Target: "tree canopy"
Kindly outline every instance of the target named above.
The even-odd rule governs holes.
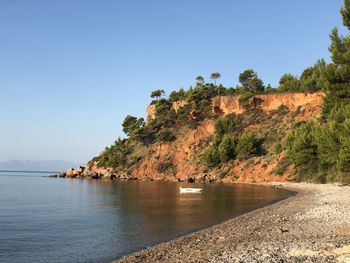
[[[221,76],[222,75],[218,72],[215,72],[211,73],[210,79],[213,79],[214,81],[215,86],[216,84],[216,80],[220,78]]]
[[[350,100],[350,35],[343,36],[339,34],[338,29],[334,28],[330,34],[331,44],[329,47],[329,49],[333,63],[327,66],[323,73],[325,77],[329,82],[328,89],[326,90],[327,94],[325,101],[324,109],[323,114],[325,120],[332,109],[332,108],[336,107],[341,104],[348,104]],[[344,5],[340,11],[343,21],[343,25],[350,31],[350,0],[344,0]]]
[[[254,91],[256,92],[260,92],[264,91],[264,85],[262,80],[260,79],[255,71],[251,69],[247,69],[249,70],[246,70],[239,75],[239,82],[241,83],[242,87],[248,90]]]
[[[165,95],[165,91],[163,90],[158,89],[160,90],[155,90],[151,92],[151,98],[158,99]]]
[[[197,84],[204,84],[205,82],[204,78],[203,77],[199,75],[199,76],[196,77]]]

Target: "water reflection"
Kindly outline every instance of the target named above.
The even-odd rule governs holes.
[[[136,233],[139,237],[139,240],[154,243],[172,238],[184,233],[209,226],[262,206],[267,203],[275,199],[279,199],[287,193],[283,190],[269,189],[261,187],[242,185],[190,185],[196,187],[203,187],[203,194],[180,194],[179,190],[180,184],[174,183],[132,182],[108,182],[96,181],[91,183],[92,187],[97,197],[104,199],[101,205],[111,207],[118,207],[118,210],[114,210],[121,229],[127,232],[123,234],[126,239]]]
[[[267,203],[285,196],[289,194],[283,190],[245,185],[209,185],[145,182],[117,182],[90,180],[58,179],[51,179],[39,177],[17,177],[2,177],[0,181],[0,241],[2,245],[0,249],[0,262],[108,262],[115,258],[157,243],[171,239],[183,234],[221,222],[232,217],[262,206]],[[179,186],[203,187],[203,194],[179,194]]]

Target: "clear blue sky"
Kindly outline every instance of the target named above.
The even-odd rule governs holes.
[[[219,81],[228,86],[236,86],[238,73],[248,68],[254,68],[266,83],[277,85],[280,76],[286,72],[299,75],[304,68],[313,64],[322,57],[329,61],[329,34],[333,26],[342,26],[339,10],[343,0],[210,0],[154,0],[150,1],[122,0],[117,1],[93,0],[0,0],[0,118],[1,122],[0,137],[0,160],[19,159],[41,160],[58,159],[79,162],[87,161],[119,136],[123,136],[120,124],[126,115],[144,116],[151,90],[160,88],[169,91],[194,84],[194,78],[200,74],[207,78],[212,71],[219,71],[223,77]]]

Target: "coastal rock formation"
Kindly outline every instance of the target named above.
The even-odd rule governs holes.
[[[205,119],[194,128],[186,126],[180,126],[176,128],[176,139],[172,141],[161,141],[142,147],[138,150],[144,155],[135,163],[125,169],[117,169],[110,167],[100,167],[95,160],[90,161],[86,168],[69,169],[57,177],[104,179],[112,180],[116,179],[129,180],[133,179],[163,181],[215,182],[232,183],[279,182],[288,181],[294,170],[287,161],[285,152],[275,153],[273,142],[283,142],[293,123],[319,118],[321,111],[324,93],[320,92],[313,93],[292,93],[256,95],[251,97],[241,106],[239,96],[220,96],[212,98],[211,110],[214,117]],[[266,139],[263,147],[266,154],[251,157],[245,160],[237,159],[208,170],[201,160],[203,155],[215,136],[215,122],[217,117],[235,113],[241,117],[240,128],[242,133],[255,132]],[[155,118],[156,105],[152,104],[147,108],[148,120]],[[187,104],[184,100],[172,104],[171,108],[177,112]]]
[[[154,104],[152,104],[147,107],[147,119],[148,121],[155,118],[156,109],[156,105]],[[179,101],[172,103],[172,110],[173,108],[176,113],[180,110],[178,109],[180,109],[186,105],[187,105],[187,102],[185,101]]]

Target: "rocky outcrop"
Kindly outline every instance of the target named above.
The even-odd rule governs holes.
[[[156,105],[154,104],[152,104],[148,106],[147,109],[147,121],[149,121],[153,119],[155,119]]]
[[[157,144],[153,146],[151,152],[155,153],[142,160],[140,164],[131,173],[134,178],[145,179],[150,177],[154,180],[180,181],[184,181],[192,176],[199,175],[204,168],[199,164],[197,165],[193,165],[198,157],[203,148],[202,145],[207,143],[211,135],[215,132],[214,121],[212,120],[208,120],[197,127],[196,129],[183,131],[178,140],[174,142]],[[166,169],[160,169],[165,166]]]
[[[63,172],[58,173],[60,174],[51,175],[48,177],[55,178],[66,178],[89,179],[99,179],[114,180],[118,179],[123,180],[131,180],[135,179],[130,175],[126,173],[118,172],[115,171],[115,169],[108,167],[109,168],[102,167],[98,167],[95,161],[91,163],[89,163],[86,167],[80,166],[77,169],[71,168]]]
[[[152,104],[147,107],[147,119],[148,121],[153,119],[155,118],[156,110],[156,105],[154,104]],[[177,113],[179,109],[180,109],[186,105],[187,105],[187,102],[185,101],[179,101],[172,103],[172,109]]]
[[[299,107],[308,106],[306,107],[311,108],[315,111],[320,112],[324,94],[323,92],[316,92],[314,93],[286,93],[276,94],[256,95],[250,98],[249,99],[246,107],[242,107],[239,102],[240,96],[220,96],[213,98],[212,103],[212,109],[214,113],[221,113],[226,114],[235,113],[237,114],[242,113],[248,109],[260,109],[264,111],[269,111],[276,110],[282,105],[286,106],[290,110],[295,111]]]
[[[273,143],[278,135],[281,141],[287,134],[293,123],[320,117],[324,94],[320,92],[314,93],[293,93],[258,95],[252,96],[244,103],[244,107],[240,106],[239,96],[220,96],[212,99],[212,109],[214,117],[201,122],[196,128],[192,129],[186,126],[176,127],[176,140],[171,142],[160,142],[147,146],[147,152],[141,160],[136,164],[124,171],[117,170],[110,167],[98,167],[96,163],[92,161],[85,167],[79,167],[75,169],[68,169],[57,177],[103,179],[111,180],[118,179],[122,180],[169,181],[204,182],[208,183],[215,182],[231,183],[280,182],[287,181],[294,170],[290,166],[277,174],[275,169],[279,164],[284,162],[285,153],[275,154],[270,143],[269,155],[256,156],[244,161],[237,160],[231,161],[215,169],[207,169],[201,160],[204,152],[212,140],[215,132],[215,116],[219,116],[233,113],[242,115],[241,132],[255,131],[266,134],[273,133],[270,139]],[[155,104],[151,104],[147,110],[149,120],[155,117]],[[172,107],[176,112],[186,105],[185,101],[173,103]]]

